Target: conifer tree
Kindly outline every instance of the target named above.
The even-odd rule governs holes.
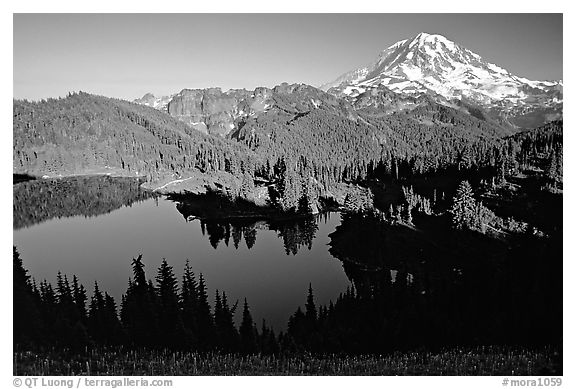
[[[222,294],[222,311],[219,323],[216,324],[219,328],[219,331],[222,337],[222,344],[224,349],[228,351],[236,351],[238,347],[238,333],[234,325],[234,315],[237,305],[237,303],[232,307],[229,306],[227,297],[225,291]]]
[[[256,341],[257,335],[256,331],[246,298],[245,297],[243,308],[242,320],[239,331],[240,335],[241,343],[241,351],[247,354],[250,354],[256,352]]]
[[[198,285],[196,281],[194,273],[190,265],[190,261],[187,259],[185,264],[182,282],[182,286],[180,296],[180,307],[182,314],[182,319],[188,341],[191,344],[195,344],[197,339],[198,325],[198,306],[199,302],[198,291]]]
[[[179,307],[179,303],[177,281],[172,267],[168,265],[166,259],[163,259],[157,273],[156,280],[157,285],[156,290],[158,298],[158,322],[159,326],[160,344],[173,348],[181,344],[184,334],[184,328]]]
[[[316,306],[314,301],[313,290],[310,282],[309,286],[307,300],[305,307],[306,307],[306,316],[307,320],[311,323],[315,323],[317,319],[317,311]]]
[[[104,316],[105,302],[104,297],[99,288],[97,281],[95,281],[93,293],[89,307],[88,314],[88,331],[90,336],[98,343],[106,343],[106,332],[104,320]]]
[[[468,181],[462,181],[459,186],[453,200],[453,204],[451,210],[453,224],[458,229],[462,229],[471,226],[474,217],[475,201],[473,197],[472,187]]]
[[[82,284],[79,284],[78,278],[74,274],[73,276],[72,289],[73,299],[80,316],[80,320],[82,323],[86,323],[87,317],[86,305],[87,299],[87,294],[86,290]]]
[[[208,301],[208,297],[206,289],[206,284],[202,273],[200,273],[199,277],[197,293],[198,298],[197,313],[198,337],[198,344],[201,349],[207,350],[214,342],[214,326],[213,317],[211,313],[211,308]]]
[[[152,283],[147,283],[141,253],[137,258],[133,259],[132,264],[134,278],[130,284],[124,298],[124,303],[121,308],[121,316],[123,325],[130,337],[130,342],[142,346],[150,346],[157,345],[159,337],[156,294]]]

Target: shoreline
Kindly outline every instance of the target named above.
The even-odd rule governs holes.
[[[175,203],[180,210],[189,213],[186,217],[193,217],[197,219],[219,222],[253,222],[257,221],[272,222],[278,222],[305,219],[329,212],[342,212],[341,206],[326,206],[317,212],[312,213],[296,212],[285,212],[270,205],[260,206],[243,198],[238,199],[233,202],[225,198],[219,193],[207,193],[188,191],[182,192],[162,191],[158,190],[175,181],[171,181],[159,188],[153,189],[144,186],[147,182],[142,180],[143,176],[117,175],[110,173],[88,173],[51,176],[36,176],[19,173],[13,173],[13,187],[26,182],[34,181],[39,182],[53,180],[62,180],[78,178],[105,177],[116,179],[130,179],[142,181],[139,186],[142,190],[160,196]],[[28,179],[17,180],[15,176],[24,176]],[[180,180],[174,180],[180,182],[195,178],[195,176]]]

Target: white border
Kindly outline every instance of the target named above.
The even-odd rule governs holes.
[[[76,0],[46,1],[35,0],[3,3],[0,25],[0,32],[4,57],[2,61],[3,94],[0,104],[2,111],[2,178],[6,180],[6,190],[2,192],[2,242],[0,249],[2,253],[2,273],[9,282],[0,283],[0,294],[3,298],[1,306],[5,314],[1,329],[3,350],[0,356],[1,387],[12,387],[12,322],[11,318],[12,306],[11,296],[12,236],[12,197],[9,188],[11,173],[12,88],[7,87],[13,83],[12,61],[8,62],[8,53],[12,54],[12,13],[27,12],[49,13],[60,12],[153,12],[157,13],[176,12],[245,12],[365,13],[409,13],[416,10],[420,13],[465,12],[496,13],[536,13],[543,12],[564,13],[564,82],[568,89],[564,91],[565,150],[564,155],[564,273],[564,372],[563,387],[572,387],[574,375],[569,366],[576,366],[573,353],[574,347],[574,304],[571,298],[574,294],[574,231],[572,224],[575,219],[574,205],[574,154],[570,154],[574,147],[573,109],[574,107],[572,73],[574,66],[574,45],[568,37],[576,37],[574,26],[576,22],[572,8],[568,6],[568,1],[515,1],[490,0],[479,2],[413,0],[409,2],[388,1],[368,2],[349,1],[321,2],[312,2],[308,0],[293,0],[280,4],[269,0],[247,1],[192,1],[176,0],[161,2],[151,0],[128,2],[105,0],[86,2]],[[196,377],[192,378],[174,377],[174,387],[182,388],[200,385],[244,385],[259,388],[269,388],[272,384],[278,389],[293,388],[294,384],[312,384],[328,384],[336,387],[349,388],[354,385],[388,385],[395,388],[422,387],[459,388],[501,388],[501,377],[311,377],[307,378],[299,377],[282,378],[278,377]]]

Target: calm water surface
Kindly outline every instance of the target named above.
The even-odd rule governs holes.
[[[232,237],[227,240],[210,234],[210,225],[202,225],[200,220],[187,220],[177,209],[175,203],[162,197],[146,199],[99,215],[87,216],[68,216],[70,204],[53,204],[50,196],[46,206],[62,212],[54,218],[45,217],[37,225],[30,221],[15,223],[13,240],[30,275],[38,282],[45,279],[54,284],[58,270],[72,278],[74,273],[91,293],[94,282],[98,281],[100,288],[111,293],[119,306],[121,295],[126,292],[128,278],[132,275],[131,259],[142,253],[148,278],[154,279],[162,258],[166,258],[180,280],[186,259],[190,260],[193,269],[197,276],[202,273],[206,279],[212,304],[216,289],[226,292],[231,302],[247,298],[254,317],[260,327],[263,318],[277,330],[284,329],[289,316],[300,306],[304,305],[309,283],[313,286],[317,303],[324,304],[334,299],[350,285],[341,262],[328,253],[329,236],[341,222],[338,212],[314,218],[317,228],[309,249],[307,244],[297,245],[292,242],[296,254],[286,252],[286,244],[292,244],[288,233],[271,230],[265,222],[254,223],[248,228],[249,242],[243,237],[236,248]],[[98,199],[85,206],[101,205]],[[237,310],[237,320],[242,309]],[[15,196],[15,214],[17,200]]]
[[[14,241],[31,276],[39,282],[45,279],[54,285],[58,270],[72,278],[75,273],[91,294],[95,280],[120,303],[132,273],[131,260],[142,253],[148,279],[154,279],[162,258],[166,258],[180,280],[186,259],[190,260],[193,270],[205,276],[212,306],[216,290],[225,291],[231,303],[247,298],[258,327],[264,319],[278,331],[285,329],[289,316],[305,304],[309,283],[313,286],[317,306],[333,301],[353,283],[358,296],[368,304],[375,299],[379,303],[368,307],[360,317],[359,300],[352,306],[340,305],[338,320],[355,328],[361,323],[391,336],[385,342],[401,345],[490,344],[561,344],[562,326],[562,267],[562,235],[539,240],[523,234],[504,240],[498,237],[449,229],[442,218],[420,216],[415,227],[401,223],[384,223],[375,215],[336,213],[294,220],[272,221],[238,219],[234,222],[216,221],[217,214],[231,216],[225,204],[213,197],[185,198],[176,202],[144,192],[135,180],[100,177],[77,177],[68,179],[21,182],[13,186]],[[241,305],[236,314],[237,323],[241,315]]]

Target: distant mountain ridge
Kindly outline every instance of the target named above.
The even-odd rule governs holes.
[[[224,92],[221,88],[191,89],[184,89],[159,103],[159,99],[155,98],[153,94],[149,93],[133,102],[156,108],[180,120],[201,133],[226,137],[237,131],[248,120],[270,110],[278,109],[293,112],[308,111],[321,106],[325,108],[331,107],[345,115],[351,115],[353,108],[345,101],[309,85],[283,83],[272,88],[258,87],[252,91],[244,89],[232,89]]]
[[[382,51],[375,61],[366,66],[345,73],[332,82],[322,85],[320,89],[344,101],[354,110],[372,108],[388,114],[432,101],[461,111],[504,128],[534,128],[563,117],[563,81],[534,81],[519,77],[496,65],[483,60],[479,55],[453,42],[441,35],[422,32],[410,39],[401,40]],[[133,102],[152,107],[167,113],[203,133],[227,137],[239,130],[241,124],[250,118],[264,113],[273,106],[281,86],[273,88],[259,87],[252,91],[244,89],[232,89],[224,92],[221,88],[185,89],[168,96],[156,97],[150,92]]]
[[[153,93],[147,93],[141,98],[133,100],[136,103],[152,107],[164,112],[167,112],[167,108],[168,104],[172,99],[176,95],[174,94],[167,96],[156,97]]]
[[[384,87],[396,93],[415,97],[425,95],[435,97],[439,103],[451,105],[458,101],[480,107],[500,119],[517,127],[535,127],[556,119],[562,118],[563,98],[563,81],[534,81],[519,77],[496,65],[483,60],[479,55],[449,40],[441,35],[422,32],[410,39],[402,40],[383,50],[375,61],[366,66],[355,69],[340,76],[333,81],[323,85],[319,88],[337,96],[346,98],[353,102],[368,91]]]

